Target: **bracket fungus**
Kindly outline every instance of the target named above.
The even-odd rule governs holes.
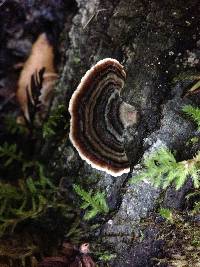
[[[70,140],[79,153],[80,157],[96,169],[105,171],[113,176],[117,176],[130,171],[130,164],[124,149],[124,129],[137,123],[138,119],[138,112],[135,107],[128,104],[123,101],[120,95],[124,86],[124,82],[127,77],[122,65],[116,60],[111,58],[107,58],[100,61],[88,71],[86,73],[81,80],[80,84],[72,95],[69,105],[69,111],[71,116],[70,127]]]
[[[24,64],[24,65],[19,78],[17,91],[16,95],[19,103],[26,119],[30,122],[30,116],[28,106],[28,97],[30,96],[32,102],[34,105],[34,100],[32,96],[32,90],[36,90],[31,87],[35,80],[34,84],[41,85],[40,92],[39,100],[41,105],[47,109],[50,103],[52,96],[52,92],[53,86],[58,76],[55,72],[54,61],[54,55],[53,46],[49,42],[46,33],[41,33],[38,37],[32,47],[30,55]],[[43,72],[42,77],[39,73]]]

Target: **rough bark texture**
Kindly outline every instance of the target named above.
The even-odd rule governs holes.
[[[143,155],[163,145],[176,152],[177,160],[183,160],[193,157],[200,148],[200,144],[192,144],[188,147],[186,143],[191,137],[199,135],[194,125],[181,111],[182,107],[186,104],[200,104],[199,95],[186,98],[181,97],[191,81],[180,81],[173,83],[173,79],[180,73],[188,69],[194,72],[199,71],[200,43],[200,34],[199,30],[200,20],[199,14],[200,10],[199,0],[186,1],[182,0],[173,1],[145,0],[77,0],[77,10],[69,13],[74,16],[72,22],[64,18],[65,25],[61,38],[63,42],[60,49],[65,59],[58,84],[56,88],[58,93],[54,103],[55,106],[63,100],[68,105],[70,97],[87,70],[98,61],[107,57],[116,58],[124,65],[127,75],[123,98],[128,104],[136,104],[142,112],[141,127],[137,130],[129,129],[127,133],[127,154],[135,167],[133,177],[137,172]],[[152,258],[165,257],[165,241],[157,238],[160,226],[146,227],[143,240],[138,241],[137,237],[140,236],[140,229],[139,222],[152,214],[157,207],[159,199],[164,196],[164,206],[180,210],[185,207],[185,196],[192,188],[192,182],[187,182],[183,189],[177,192],[172,187],[163,193],[158,189],[153,188],[147,181],[134,185],[130,185],[126,175],[114,177],[93,169],[81,160],[69,141],[65,147],[59,148],[62,165],[57,167],[62,177],[70,184],[74,183],[73,177],[86,184],[92,181],[98,188],[106,191],[109,206],[113,212],[108,221],[104,223],[101,229],[91,236],[98,237],[105,246],[114,250],[117,254],[117,258],[110,263],[114,267],[131,266],[135,267],[144,266],[157,266]],[[19,36],[17,45],[9,39],[9,47],[16,51],[16,57],[25,59],[31,46],[31,41],[29,37],[20,39],[27,32],[16,31]],[[0,64],[4,66],[0,72],[0,75],[8,71],[10,66],[4,64],[3,47],[0,56]],[[135,148],[134,138],[136,134],[140,149],[140,154]],[[31,16],[35,19],[39,13],[38,8]],[[17,46],[23,46],[23,51],[18,52]],[[15,62],[15,57],[11,55],[12,66]],[[23,11],[20,19],[25,20]],[[67,11],[68,6],[60,6]],[[54,23],[58,16],[52,20],[50,24]],[[40,30],[35,27],[35,35]],[[6,33],[0,40],[7,38]],[[12,30],[10,24],[8,29]],[[161,266],[171,266],[165,264]]]
[[[191,62],[189,58],[190,52],[195,52],[194,57],[198,57],[199,52],[197,45],[199,38],[199,5],[198,1],[191,1],[187,4],[183,1],[140,1],[136,0],[110,1],[77,1],[79,10],[73,21],[73,25],[69,33],[71,47],[66,52],[67,59],[59,88],[63,91],[64,87],[69,98],[85,71],[97,61],[106,57],[114,57],[124,64],[126,71],[128,75],[123,96],[126,101],[131,104],[136,104],[141,108],[143,125],[140,135],[143,142],[142,151],[150,151],[163,145],[177,151],[178,159],[181,160],[193,156],[197,148],[186,149],[185,144],[189,138],[195,135],[195,128],[181,112],[182,105],[199,101],[198,96],[194,99],[183,99],[182,94],[188,83],[179,82],[175,87],[171,81],[178,73],[189,67],[195,69],[199,68],[198,60]],[[156,235],[152,234],[145,238],[141,244],[131,245],[134,236],[137,232],[137,225],[141,219],[146,217],[156,206],[156,201],[160,195],[160,191],[155,189],[149,184],[144,182],[137,185],[129,185],[125,175],[115,178],[98,171],[92,169],[85,164],[79,170],[79,176],[84,177],[99,177],[98,186],[106,190],[109,202],[111,208],[115,209],[115,215],[105,224],[101,233],[102,242],[114,247],[119,256],[112,266],[154,266],[150,259],[161,253],[164,242],[153,241]],[[180,207],[182,199],[191,186],[189,182],[182,191],[177,193],[173,190],[167,192],[165,199],[165,205],[170,206],[173,198],[173,207]],[[128,152],[133,163],[139,162],[139,156],[134,153],[134,141],[129,145]],[[134,130],[129,134],[134,136]]]

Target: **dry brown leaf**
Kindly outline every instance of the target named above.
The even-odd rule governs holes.
[[[82,244],[79,249],[70,243],[64,243],[63,246],[62,250],[62,254],[64,254],[64,256],[50,257],[46,257],[43,261],[39,263],[38,267],[96,267],[96,265],[90,256],[88,255],[89,251],[89,244],[87,243]]]
[[[48,106],[51,100],[53,86],[57,78],[57,74],[55,73],[54,60],[54,53],[52,45],[49,42],[47,37],[45,33],[41,33],[33,45],[30,55],[25,63],[20,75],[16,96],[26,119],[28,120],[30,119],[29,115],[27,93],[27,89],[30,96],[31,94],[31,79],[34,75],[38,79],[38,74],[40,70],[44,68],[45,70],[43,77],[43,81],[39,99],[42,105]]]

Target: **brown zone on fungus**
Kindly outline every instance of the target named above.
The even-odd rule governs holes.
[[[31,96],[31,77],[34,76],[38,79],[38,74],[40,70],[44,68],[45,70],[43,77],[43,81],[41,90],[41,94],[39,98],[41,105],[48,106],[51,100],[53,86],[58,76],[55,71],[54,62],[54,53],[52,45],[49,42],[47,38],[46,33],[41,33],[38,37],[32,47],[30,55],[24,64],[24,65],[19,78],[17,91],[16,96],[22,110],[26,119],[28,120],[30,119],[29,115],[27,99],[27,89],[30,96]]]
[[[129,162],[124,150],[122,131],[126,126],[136,124],[136,112],[135,108],[127,104],[129,108],[128,112],[133,114],[132,118],[133,120],[130,124],[130,116],[128,116],[128,123],[127,120],[127,108],[119,108],[125,105],[120,96],[120,93],[123,88],[126,75],[122,65],[117,60],[108,58],[100,61],[85,74],[76,90],[72,96],[69,106],[69,111],[71,115],[70,138],[73,144],[79,153],[81,157],[94,167],[98,169],[103,170],[115,176],[125,173],[129,171]]]

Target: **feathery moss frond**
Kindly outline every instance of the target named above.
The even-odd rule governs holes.
[[[171,223],[173,223],[174,222],[173,215],[172,211],[170,209],[166,208],[160,208],[159,213],[162,217]]]
[[[0,158],[3,158],[4,160],[4,166],[6,167],[8,166],[14,161],[22,162],[22,155],[21,151],[17,151],[17,145],[15,144],[9,144],[6,142],[1,146],[0,147]]]
[[[148,157],[144,161],[144,165],[145,169],[139,173],[136,177],[133,178],[131,182],[135,182],[139,180],[148,179],[150,180],[152,184],[156,187],[162,187],[163,189],[167,188],[170,184],[174,183],[177,190],[181,188],[186,181],[189,176],[191,176],[195,187],[198,188],[200,184],[200,152],[192,159],[185,161],[177,162],[173,154],[166,148],[162,148],[157,151]]]
[[[193,119],[196,124],[197,124],[198,130],[200,130],[200,108],[194,107],[190,105],[185,105],[187,106],[184,106],[182,110],[184,111],[182,112],[184,112]]]
[[[59,105],[55,110],[51,111],[51,112],[46,122],[44,123],[42,131],[43,131],[43,138],[47,139],[53,137],[57,134],[57,130],[59,124],[60,126],[62,123],[62,129],[66,130],[66,129],[68,125],[66,122],[66,116],[67,110],[66,105]]]
[[[32,219],[37,218],[46,212],[48,208],[55,208],[53,209],[64,208],[65,210],[69,210],[67,205],[60,199],[58,199],[58,189],[44,174],[43,167],[38,162],[39,172],[39,178],[35,179],[29,176],[26,180],[22,179],[18,181],[18,186],[10,185],[12,184],[0,182],[0,236],[8,230],[13,231],[16,225],[21,222],[27,219]]]
[[[85,209],[90,208],[90,209],[86,211],[84,218],[85,220],[89,220],[96,216],[97,214],[102,213],[108,213],[109,209],[106,202],[105,197],[105,193],[101,192],[97,192],[93,194],[91,190],[88,192],[87,192],[78,185],[74,185],[74,189],[77,194],[82,198],[83,202],[83,203],[81,206],[82,209]]]
[[[13,115],[9,114],[4,117],[4,123],[6,132],[11,133],[13,135],[17,134],[19,135],[23,135],[23,136],[27,135],[28,131],[27,127],[24,126],[26,125],[23,125],[17,122],[16,118]]]

